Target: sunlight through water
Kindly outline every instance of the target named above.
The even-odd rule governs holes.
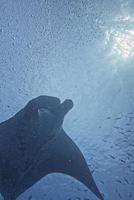
[[[126,61],[124,60],[132,59],[134,56],[134,18],[133,18],[129,16],[119,16],[114,19],[110,25],[110,27],[106,30],[105,35],[105,45],[110,47],[110,56],[112,56],[112,58],[117,60],[121,60]]]

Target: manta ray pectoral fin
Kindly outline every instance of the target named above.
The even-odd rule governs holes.
[[[82,183],[96,195],[99,199],[103,200],[102,194],[100,192],[97,187],[90,171],[84,157],[83,156],[81,152],[77,146],[72,140],[65,132],[63,129],[62,129],[59,137],[53,146],[54,147],[53,152],[52,159],[48,161],[48,163],[46,166],[49,172],[49,173],[54,172],[58,172],[66,174],[73,177]]]
[[[42,152],[40,157],[37,162],[37,165],[26,172],[20,181],[17,185],[15,193],[15,197],[16,196],[23,192],[46,175],[54,172],[63,173],[73,177],[82,183],[90,189],[99,199],[103,200],[103,198],[97,187],[91,174],[87,164],[81,152],[77,146],[75,144],[67,135],[64,131],[63,129],[62,129],[60,134],[44,148],[44,151]]]

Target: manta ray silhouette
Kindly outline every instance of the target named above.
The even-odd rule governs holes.
[[[95,194],[99,199],[104,200],[96,185],[88,167],[84,158],[80,150],[75,144],[67,135],[63,129],[62,126],[63,121],[66,114],[73,106],[73,102],[70,100],[65,100],[62,104],[59,99],[55,97],[45,96],[40,96],[30,101],[22,110],[21,110],[14,116],[8,120],[0,124],[0,192],[4,198],[4,200],[14,200],[22,193],[42,178],[50,173],[57,172],[66,174],[71,176],[81,182]]]

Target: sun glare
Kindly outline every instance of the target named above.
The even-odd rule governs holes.
[[[130,58],[134,57],[134,27],[130,26],[134,23],[131,22],[134,22],[134,19],[129,16],[125,17],[119,17],[115,19],[114,20],[112,24],[112,25],[109,30],[106,30],[105,35],[105,44],[109,46],[110,46],[111,51],[110,54],[119,58],[119,57],[125,60],[129,59]]]
[[[134,56],[134,30],[130,30],[123,33],[119,32],[118,31],[115,35],[113,39],[114,39],[113,44],[113,53],[118,53],[118,55],[119,55],[125,59],[127,59]]]

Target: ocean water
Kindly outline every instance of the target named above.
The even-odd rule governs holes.
[[[0,119],[0,123],[12,116],[24,106],[29,100],[40,95],[58,96],[62,101],[68,98],[72,99],[74,103],[74,107],[68,114],[64,121],[64,129],[82,151],[85,158],[97,184],[100,190],[104,195],[105,200],[134,200],[134,91],[134,13],[134,0],[126,0],[64,0],[0,0],[0,108],[1,112]],[[18,200],[35,200],[39,199],[50,200],[97,200],[97,198],[83,185],[69,176],[54,173],[47,176],[42,179],[19,197]]]

